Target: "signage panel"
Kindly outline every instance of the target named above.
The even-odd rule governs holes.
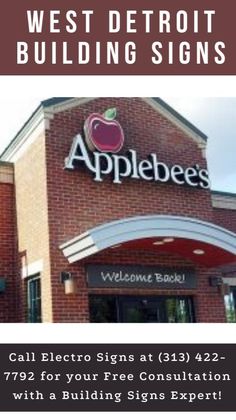
[[[87,277],[88,287],[93,288],[133,288],[156,289],[194,289],[197,287],[196,280],[196,275],[194,270],[181,268],[173,268],[153,266],[129,265],[87,265]]]

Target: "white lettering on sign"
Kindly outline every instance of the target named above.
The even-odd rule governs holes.
[[[185,274],[179,274],[175,273],[170,275],[171,274],[165,274],[155,273],[155,278],[156,282],[161,283],[171,283],[178,284],[176,283],[183,284],[185,283]]]
[[[176,271],[172,274],[168,274],[156,273],[150,274],[130,273],[126,273],[121,270],[120,271],[106,272],[101,271],[101,277],[104,282],[117,283],[121,282],[128,283],[159,283],[180,284],[184,284],[186,279],[185,274],[178,274]]]
[[[127,156],[95,151],[90,154],[81,135],[79,134],[74,138],[69,155],[65,160],[65,169],[74,170],[80,165],[84,165],[94,176],[94,180],[101,183],[106,175],[112,175],[114,184],[121,184],[124,178],[141,179],[147,181],[161,182],[163,183],[172,182],[178,185],[187,185],[191,187],[199,187],[205,189],[210,189],[210,183],[207,170],[202,168],[197,164],[192,167],[184,168],[177,164],[170,166],[163,162],[159,162],[157,155],[153,153],[146,159],[139,161],[136,150],[129,150]]]
[[[144,274],[131,274],[123,273],[122,271],[116,272],[105,272],[105,274],[102,270],[101,275],[102,279],[105,283],[106,281],[113,282],[129,282],[131,283],[136,282],[151,283],[153,282],[153,278],[151,274],[146,275]]]

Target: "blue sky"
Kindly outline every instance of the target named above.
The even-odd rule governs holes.
[[[208,136],[207,154],[208,164],[213,189],[218,190],[236,193],[236,98],[226,97],[228,98],[184,97],[161,97],[163,99]],[[0,152],[4,149],[34,110],[45,97],[16,97],[9,95],[0,105],[1,119],[1,131]]]
[[[214,189],[236,193],[236,98],[185,98],[169,97],[163,99],[194,124],[208,136],[207,153],[207,157],[211,180],[213,190]]]

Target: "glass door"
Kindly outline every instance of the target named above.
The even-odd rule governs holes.
[[[164,300],[160,299],[147,297],[124,297],[120,299],[120,322],[135,323],[155,323],[168,322],[166,319]]]
[[[193,301],[191,297],[177,297],[173,296],[175,297],[166,297],[165,300],[165,307],[166,321],[164,322],[173,323],[189,323],[194,322],[194,314]]]
[[[187,323],[194,322],[194,311],[192,298],[188,296],[180,297],[182,296],[120,296],[98,295],[90,295],[89,301],[90,303],[90,322],[104,322],[143,323]]]

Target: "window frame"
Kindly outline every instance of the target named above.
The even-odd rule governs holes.
[[[27,322],[30,323],[41,323],[42,321],[42,309],[41,288],[41,279],[40,274],[39,274],[26,278],[27,284]]]

